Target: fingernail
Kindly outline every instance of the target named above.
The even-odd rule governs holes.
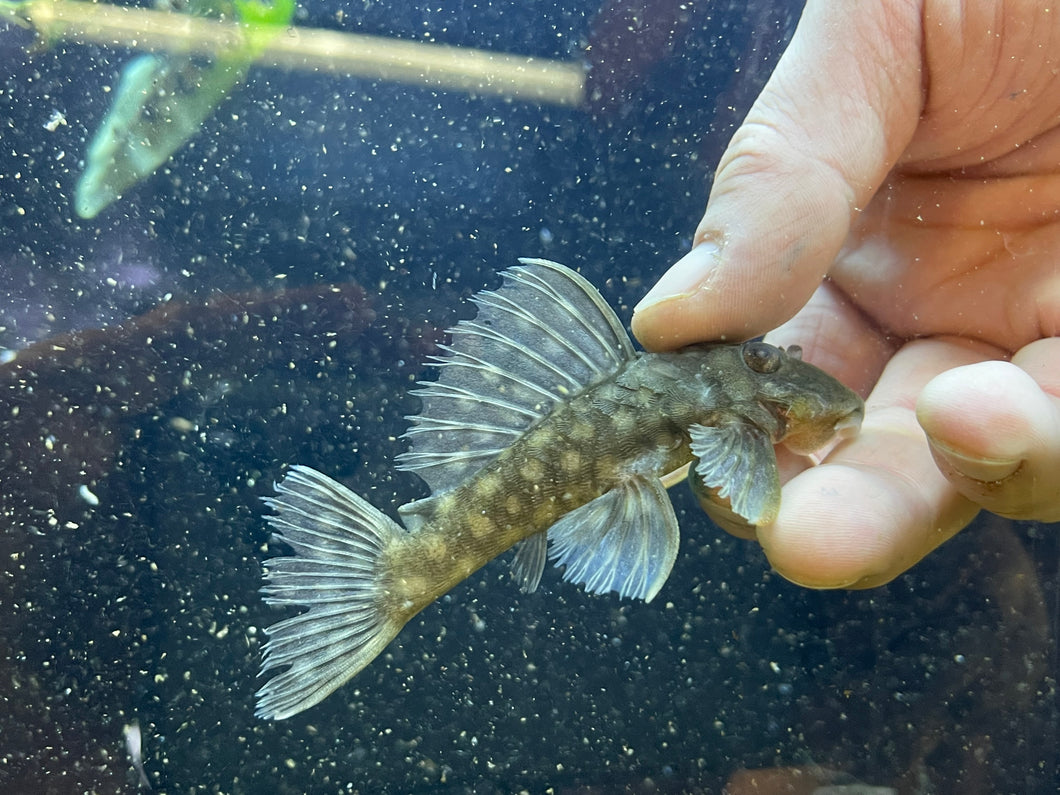
[[[959,474],[977,481],[985,483],[993,483],[1001,481],[1015,473],[1021,467],[1022,461],[1009,459],[993,459],[969,456],[945,445],[931,440],[931,446],[934,453],[941,458]]]
[[[634,313],[661,302],[690,295],[702,287],[703,281],[715,266],[718,260],[719,248],[717,244],[710,242],[704,242],[695,247],[673,265],[635,307]]]

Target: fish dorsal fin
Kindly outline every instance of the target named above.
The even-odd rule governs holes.
[[[677,555],[679,543],[679,527],[673,507],[660,480],[655,476],[634,474],[608,492],[564,516],[549,529],[550,556],[565,567],[564,578],[583,585],[591,593],[617,592],[620,596],[650,600],[656,595],[669,575]]]
[[[618,317],[588,281],[563,265],[545,260],[521,259],[522,265],[503,271],[504,283],[497,291],[481,291],[473,299],[479,310],[475,320],[461,322],[451,330],[453,344],[442,347],[446,354],[431,361],[440,369],[439,379],[416,391],[424,403],[407,434],[410,450],[398,458],[400,468],[420,474],[435,494],[452,488],[498,455],[557,405],[611,375],[637,354]]]
[[[689,430],[692,452],[696,460],[690,480],[693,490],[701,500],[712,501],[713,494],[729,500],[732,511],[753,526],[771,523],[776,517],[780,505],[781,487],[773,444],[767,433],[748,421],[733,419],[715,426],[692,425]]]

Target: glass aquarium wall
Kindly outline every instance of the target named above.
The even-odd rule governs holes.
[[[0,790],[7,792],[393,792],[776,793],[846,785],[849,792],[1055,793],[1057,784],[1057,536],[1054,528],[988,517],[884,588],[856,592],[802,590],[773,573],[758,547],[713,527],[685,486],[671,489],[683,537],[672,576],[652,603],[588,594],[549,566],[537,591],[521,594],[504,555],[417,615],[375,662],[319,705],[281,722],[254,717],[265,628],[290,613],[261,601],[262,561],[275,554],[262,500],[293,463],[325,471],[393,517],[397,506],[428,495],[422,480],[394,467],[419,399],[410,393],[455,322],[473,316],[472,293],[500,285],[499,271],[529,256],[571,265],[596,286],[623,321],[665,268],[689,249],[719,155],[783,51],[801,12],[798,3],[539,0],[272,4],[238,0],[118,9],[63,0],[2,3],[0,106]]]

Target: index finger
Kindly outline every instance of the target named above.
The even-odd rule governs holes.
[[[665,274],[634,311],[633,331],[647,349],[669,349],[702,340],[740,340],[761,334],[790,318],[812,294],[845,241],[854,215],[868,202],[914,134],[922,101],[919,4],[902,0],[886,3],[832,3],[810,0],[788,49],[719,163],[707,209],[696,235],[697,246]]]

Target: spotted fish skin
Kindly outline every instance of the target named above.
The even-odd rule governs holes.
[[[416,559],[415,574],[392,585],[398,603],[407,602],[410,609],[418,610],[520,541],[550,528],[558,519],[618,486],[632,466],[643,475],[662,476],[679,468],[692,459],[687,434],[664,410],[668,396],[653,376],[654,365],[667,357],[649,354],[629,365],[623,373],[554,410],[545,422],[532,429],[470,480],[437,498],[423,516],[424,528],[399,540],[391,553],[394,573],[410,568],[401,562]]]
[[[287,667],[259,691],[258,714],[270,718],[285,718],[315,704],[368,664],[416,613],[497,556],[516,545],[515,574],[525,590],[536,589],[548,556],[564,567],[564,577],[595,593],[609,592],[649,601],[661,590],[676,557],[680,530],[661,477],[693,464],[693,486],[701,501],[720,503],[750,526],[771,522],[779,508],[780,486],[773,446],[790,438],[803,453],[857,428],[864,410],[859,397],[790,350],[754,341],[737,345],[699,345],[666,354],[636,352],[613,312],[587,281],[558,263],[525,259],[522,267],[506,272],[505,287],[478,295],[479,317],[453,328],[453,344],[436,363],[441,376],[419,391],[425,406],[408,433],[410,448],[398,465],[421,475],[432,488],[432,496],[398,508],[403,527],[327,476],[306,467],[293,467],[268,503],[276,512],[268,521],[296,555],[266,561],[266,600],[310,609],[269,627],[262,672]]]

